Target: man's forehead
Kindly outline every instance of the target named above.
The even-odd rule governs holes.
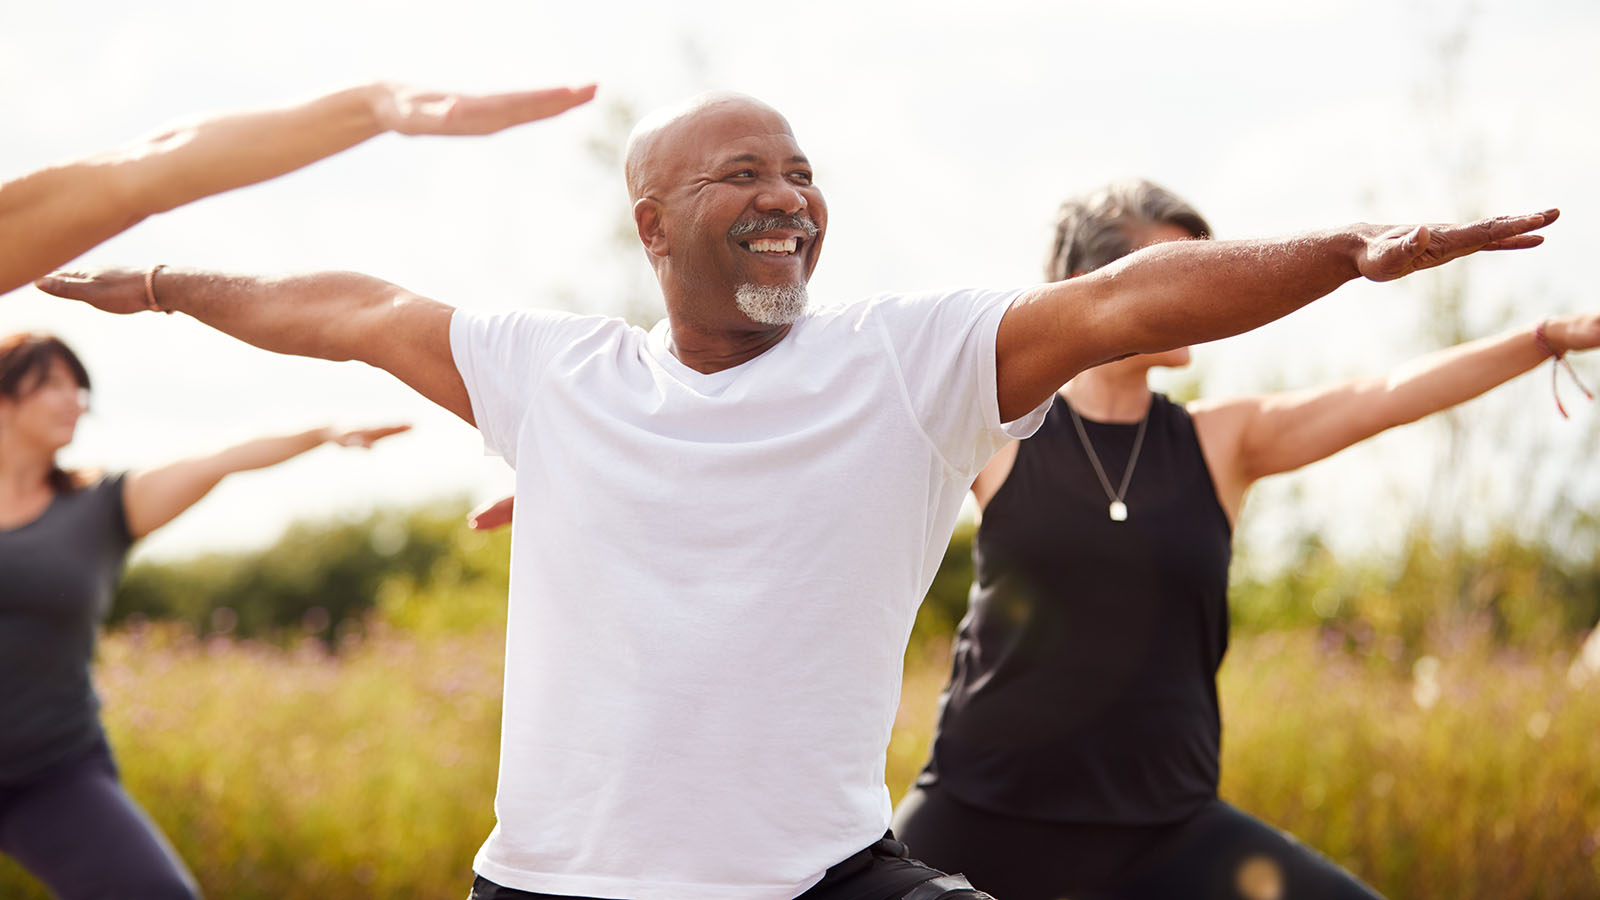
[[[630,188],[639,187],[662,169],[722,163],[744,158],[755,161],[767,143],[776,138],[787,144],[781,152],[784,157],[804,161],[787,120],[772,107],[752,97],[740,94],[717,93],[700,95],[681,104],[652,113],[637,125],[629,140],[626,164]]]
[[[776,153],[760,152],[744,148],[752,141],[737,141],[723,146],[713,157],[714,161],[719,164],[727,164],[760,163],[770,161],[775,157],[785,163],[808,164],[808,159],[793,143],[791,135],[787,146]]]

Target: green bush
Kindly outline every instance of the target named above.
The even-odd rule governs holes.
[[[138,564],[130,568],[122,582],[113,609],[111,625],[144,620],[179,620],[200,631],[255,637],[311,632],[333,641],[343,628],[359,623],[390,585],[449,578],[449,571],[471,565],[473,575],[489,577],[504,589],[506,561],[505,538],[477,535],[464,528],[465,504],[449,504],[413,510],[377,512],[359,521],[298,523],[273,545],[257,552],[209,555],[188,561]],[[474,555],[482,547],[499,548],[500,556],[485,566]]]

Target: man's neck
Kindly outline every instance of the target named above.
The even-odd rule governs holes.
[[[770,325],[756,326],[749,330],[705,330],[669,317],[669,327],[666,344],[670,353],[686,366],[705,375],[738,366],[761,355],[781,341],[791,329],[791,325]]]

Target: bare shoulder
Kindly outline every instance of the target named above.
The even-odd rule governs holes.
[[[1193,422],[1197,439],[1218,497],[1231,523],[1235,520],[1252,480],[1245,474],[1242,458],[1245,439],[1251,424],[1260,410],[1261,398],[1250,396],[1223,397],[1195,400],[1185,406]]]

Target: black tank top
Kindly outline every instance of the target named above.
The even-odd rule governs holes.
[[[1185,409],[1158,394],[1153,397],[1144,444],[1125,499],[1128,520],[1111,521],[1108,499],[1075,430],[1064,398],[1056,397],[1038,434],[1020,443],[1013,469],[984,512],[974,543],[976,579],[955,646],[953,674],[943,697],[933,755],[918,784],[936,784],[964,801],[999,813],[1068,822],[1155,824],[1182,819],[1217,794],[1220,728],[1215,676],[1226,649],[1228,628],[1226,597],[1232,533]],[[1087,435],[1113,485],[1120,484],[1138,426],[1083,421]]]

